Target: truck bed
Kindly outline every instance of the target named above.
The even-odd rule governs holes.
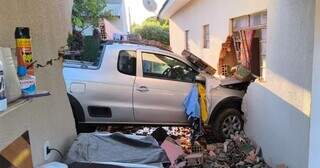
[[[63,66],[68,68],[72,68],[87,69],[96,69],[98,68],[98,64],[97,66],[94,62],[83,61],[73,60],[64,60],[64,62]]]

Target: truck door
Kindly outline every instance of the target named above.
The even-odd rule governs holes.
[[[162,124],[164,123],[169,124],[187,123],[187,119],[184,110],[183,103],[185,98],[191,89],[194,80],[197,73],[189,66],[181,61],[170,56],[146,51],[140,51],[138,55],[137,66],[137,76],[135,81],[133,93],[135,122],[149,122],[155,124],[157,123]]]
[[[108,122],[117,123],[127,123],[134,122],[133,107],[133,101],[132,97],[133,93],[133,87],[135,79],[136,73],[136,51],[126,50],[112,50],[109,56],[105,54],[105,64],[101,65],[99,73],[91,73],[91,78],[95,78],[96,82],[90,82],[90,84],[87,84],[86,90],[86,96],[82,98],[87,99],[82,101],[87,103],[87,108],[84,109],[88,111],[86,119],[86,122],[92,122],[96,123],[99,122],[104,123]]]

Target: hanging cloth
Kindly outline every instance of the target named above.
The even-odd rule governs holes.
[[[200,118],[200,107],[198,99],[198,91],[197,86],[198,85],[194,84],[191,90],[188,95],[185,99],[184,102],[185,112],[188,117],[188,120],[192,120],[192,118]]]
[[[188,117],[188,119],[191,123],[191,144],[193,144],[199,137],[203,135],[202,131],[200,115],[200,111],[199,96],[198,88],[197,84],[193,84],[192,88],[187,97],[186,97],[184,102],[185,112]]]
[[[240,60],[242,65],[248,69],[250,69],[251,65],[251,47],[252,41],[255,31],[256,30],[240,30],[241,46]]]
[[[200,107],[201,119],[204,124],[207,121],[208,117],[207,104],[206,93],[206,89],[204,85],[199,83],[196,85],[198,86],[199,98]]]

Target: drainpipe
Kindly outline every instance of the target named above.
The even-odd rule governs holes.
[[[163,11],[166,6],[169,2],[171,0],[166,0],[162,7],[161,8],[157,16],[157,19],[161,18],[160,17],[160,15]]]

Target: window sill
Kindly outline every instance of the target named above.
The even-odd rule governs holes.
[[[32,102],[33,98],[37,98],[47,96],[48,96],[51,94],[47,91],[38,91],[36,94],[27,96],[24,96],[13,101],[8,104],[8,108],[5,111],[1,112],[0,113],[0,117],[1,117],[14,110],[18,109],[23,106],[27,104],[28,103]]]

